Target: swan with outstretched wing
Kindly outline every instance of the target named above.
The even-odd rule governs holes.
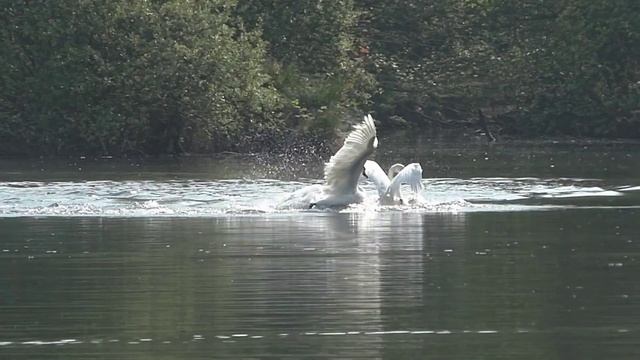
[[[402,196],[401,189],[401,185],[405,184],[410,186],[411,190],[417,198],[423,189],[422,180],[422,166],[418,163],[412,163],[405,166],[401,164],[396,164],[392,165],[386,174],[377,162],[371,160],[367,160],[364,165],[363,175],[374,183],[378,192],[379,200],[380,204],[385,205],[389,205],[406,204],[407,202]]]
[[[330,159],[325,165],[324,172],[324,184],[311,185],[295,192],[276,207],[280,209],[299,209],[337,207],[363,202],[365,194],[358,186],[358,181],[368,157],[372,154],[378,144],[375,125],[371,115],[366,115],[361,123],[355,126],[345,140],[343,145]]]

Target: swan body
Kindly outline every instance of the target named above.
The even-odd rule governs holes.
[[[408,184],[415,195],[418,195],[422,188],[422,166],[418,163],[412,163],[405,166],[401,164],[393,164],[386,175],[385,173],[377,162],[371,160],[367,160],[364,165],[363,175],[374,183],[378,192],[379,200],[380,204],[385,205],[394,205],[406,203],[401,194],[401,184]]]
[[[361,123],[355,126],[345,140],[343,145],[330,159],[325,165],[324,172],[324,184],[311,185],[294,192],[276,207],[280,209],[308,209],[314,207],[320,208],[345,206],[354,203],[359,203],[364,200],[365,194],[358,186],[359,179],[368,156],[374,151],[378,144],[374,122],[371,115],[366,115]]]

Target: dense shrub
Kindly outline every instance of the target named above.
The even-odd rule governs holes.
[[[467,126],[475,123],[479,108],[504,132],[522,136],[551,135],[640,137],[640,3],[633,0],[607,1],[560,0],[551,2],[535,0],[389,0],[112,0],[18,0],[4,2],[0,10],[0,153],[59,153],[82,152],[105,153],[165,153],[250,150],[302,135],[332,134],[335,129],[345,127],[345,119],[359,119],[362,113],[373,111],[383,127],[399,124],[421,126]]]
[[[363,58],[357,53],[358,43],[356,28],[359,13],[351,0],[267,0],[263,1],[247,0],[240,0],[236,11],[250,29],[260,29],[268,46],[268,52],[276,87],[285,99],[288,106],[287,111],[292,124],[306,128],[331,131],[340,126],[345,117],[360,118],[362,112],[367,110],[371,93],[374,89],[374,79],[372,74],[366,72]],[[356,114],[353,109],[359,109]]]
[[[451,0],[424,1],[420,0],[394,1],[358,0],[367,20],[362,32],[371,45],[373,65],[370,69],[377,77],[382,89],[374,101],[377,110],[386,117],[400,117],[414,123],[437,125],[465,124],[475,121],[478,109],[483,109],[497,119],[504,132],[523,136],[542,135],[604,136],[640,137],[640,3],[632,0],[615,1],[599,0],[520,1],[498,0],[483,1]]]
[[[0,60],[3,85],[0,96],[1,133],[6,145],[39,151],[150,152],[178,152],[184,149],[202,151],[225,147],[246,131],[258,134],[263,127],[278,126],[275,114],[280,107],[280,98],[264,68],[265,50],[258,33],[243,31],[231,15],[232,1],[66,1],[16,1],[1,10],[5,25],[2,29],[2,53]]]

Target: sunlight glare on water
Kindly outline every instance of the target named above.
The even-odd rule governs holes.
[[[72,182],[0,182],[0,216],[125,216],[129,217],[162,216],[213,216],[277,212],[276,205],[290,193],[302,187],[320,182],[316,180],[299,181],[231,179],[232,180],[208,181],[180,180],[172,181],[94,181]],[[634,187],[607,189],[603,181],[592,179],[485,178],[459,179],[425,179],[421,204],[414,206],[375,207],[376,192],[374,186],[363,182],[362,187],[369,195],[368,206],[354,206],[349,211],[372,211],[400,210],[429,212],[438,211],[509,211],[542,209],[557,204],[546,202],[543,199],[572,198],[581,202],[568,203],[564,206],[588,206],[590,198],[613,198],[635,195]],[[538,199],[535,205],[526,202]]]

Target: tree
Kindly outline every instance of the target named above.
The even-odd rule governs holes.
[[[374,81],[372,76],[365,71],[362,59],[357,52],[357,40],[355,36],[355,27],[358,13],[355,8],[352,0],[310,0],[262,1],[240,0],[236,11],[249,29],[260,29],[264,39],[268,46],[268,55],[276,87],[287,100],[289,117],[292,125],[332,131],[341,125],[343,119],[354,112],[360,113],[367,106]]]
[[[640,136],[640,110],[638,53],[640,49],[640,5],[631,0],[618,2],[567,0],[548,2],[536,1],[478,0],[392,1],[358,0],[358,4],[364,15],[359,32],[371,49],[370,71],[376,75],[380,88],[373,100],[379,113],[383,116],[431,126],[465,124],[475,117],[478,108],[484,109],[499,121],[505,132],[522,135],[563,134],[583,136]]]
[[[3,86],[0,95],[1,135],[7,143],[41,151],[63,152],[76,150],[115,153],[138,151],[155,153],[208,150],[227,147],[246,131],[257,133],[278,119],[272,114],[280,108],[280,98],[264,68],[264,44],[257,33],[239,29],[231,14],[235,1],[95,1],[17,1],[3,8],[0,16],[8,26],[2,27],[0,42],[5,50],[0,57]]]

